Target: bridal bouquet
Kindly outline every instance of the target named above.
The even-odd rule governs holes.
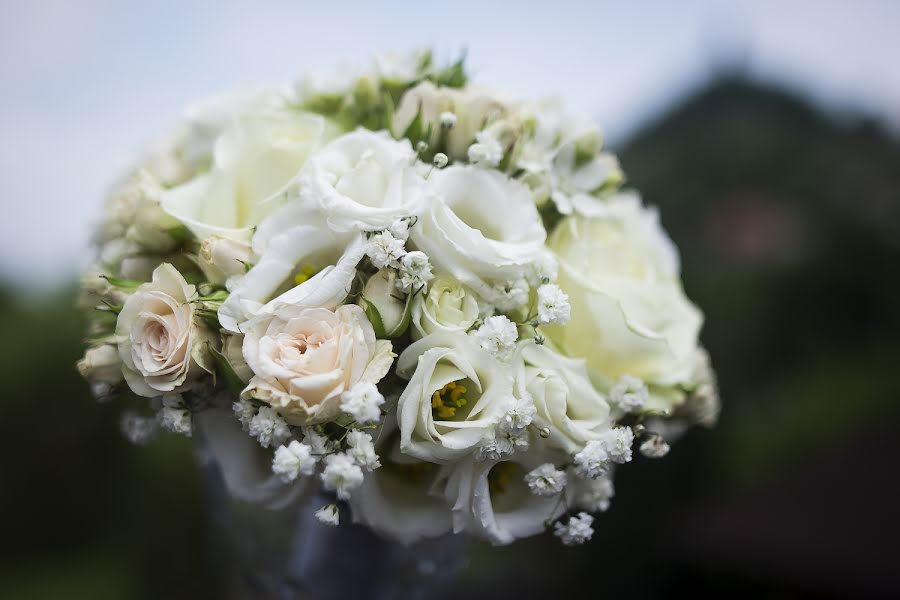
[[[335,500],[319,509],[318,520],[336,526],[345,502],[353,520],[403,544],[458,531],[502,545],[549,529],[567,545],[591,538],[593,515],[609,508],[613,474],[637,454],[657,459],[690,423],[713,424],[718,412],[717,390],[707,355],[697,342],[702,316],[681,290],[678,253],[651,209],[622,187],[624,178],[615,157],[601,150],[601,137],[591,121],[565,113],[557,103],[521,101],[468,83],[463,62],[437,66],[428,52],[405,57],[378,57],[371,68],[304,80],[292,89],[255,90],[207,101],[189,109],[181,125],[152,149],[114,188],[96,236],[99,257],[83,279],[82,303],[89,314],[89,345],[78,367],[98,399],[123,402],[122,430],[131,441],[145,444],[162,431],[201,436],[235,498],[282,507],[308,494],[327,493]]]

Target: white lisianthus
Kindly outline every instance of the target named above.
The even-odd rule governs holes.
[[[349,501],[354,522],[365,524],[380,534],[408,545],[421,540],[440,536],[452,530],[450,511],[443,496],[442,468],[435,464],[418,461],[401,452],[396,420],[388,418],[382,431],[377,449],[384,466],[366,475],[361,486],[354,491]]]
[[[171,215],[183,223],[201,240],[214,234],[248,242],[255,226],[287,200],[287,192],[300,168],[331,134],[331,127],[321,116],[288,110],[272,111],[235,116],[215,142],[215,155],[212,169],[163,194],[162,206]]]
[[[542,457],[526,453],[516,455],[505,461],[477,461],[470,458],[461,460],[450,466],[445,491],[445,497],[452,508],[453,528],[455,533],[466,532],[485,539],[496,545],[509,544],[517,539],[534,535],[544,530],[546,521],[557,518],[565,508],[556,496],[534,495],[525,480],[526,475],[542,465]]]
[[[565,326],[552,325],[546,328],[547,335],[569,356],[585,356],[592,378],[597,385],[607,389],[621,376],[627,374],[640,378],[649,386],[671,386],[690,380],[702,317],[698,309],[685,297],[681,286],[677,251],[660,226],[656,212],[642,208],[637,197],[623,195],[609,201],[607,218],[572,216],[560,223],[548,243],[560,261],[559,285],[568,296],[571,306],[571,321]],[[671,409],[669,397],[650,397],[648,409]]]
[[[571,453],[580,451],[588,441],[599,438],[612,426],[609,406],[604,397],[595,390],[588,376],[583,360],[564,357],[545,345],[537,345],[533,343],[524,343],[520,348],[521,361],[517,378],[517,387],[530,395],[536,409],[534,424],[538,429],[549,428],[549,436],[546,440],[546,445]]]
[[[512,395],[512,375],[495,357],[480,348],[472,338],[461,333],[436,333],[425,337],[409,346],[400,356],[397,367],[398,375],[411,379],[398,400],[397,413],[402,451],[419,459],[439,463],[455,460],[475,450],[483,438],[490,433],[500,416],[505,400]]]
[[[376,340],[373,329],[360,307],[353,305],[342,305],[335,310],[284,306],[273,317],[260,319],[251,325],[244,338],[243,354],[254,375],[247,387],[242,393],[243,398],[256,398],[272,406],[292,424],[313,424],[334,419],[340,412],[341,395],[359,382],[377,383],[388,371],[394,358],[389,340]]]
[[[300,176],[300,198],[303,203],[316,207],[332,229],[338,233],[357,230],[378,231],[385,229],[399,218],[417,214],[422,200],[422,186],[424,181],[414,167],[415,152],[408,140],[395,141],[385,133],[374,133],[363,128],[335,139],[314,155],[304,167]]]
[[[197,299],[196,288],[186,282],[181,274],[170,264],[164,263],[153,272],[152,281],[141,285],[127,300],[117,318],[116,331],[119,355],[123,364],[123,375],[130,388],[138,395],[152,397],[183,390],[190,386],[192,378],[202,372],[213,373],[213,368],[205,345],[211,341],[209,332],[196,316],[193,302]]]
[[[429,203],[409,236],[416,247],[427,255],[438,273],[451,276],[490,300],[491,281],[508,281],[523,277],[531,264],[540,259],[544,251],[545,231],[527,188],[496,171],[468,166],[451,166],[430,175],[426,185]]]
[[[221,285],[227,284],[231,278],[245,274],[253,261],[253,254],[249,243],[218,235],[211,235],[201,242],[198,258],[199,266],[210,283]]]
[[[412,301],[411,318],[414,338],[418,339],[431,333],[440,332],[467,332],[479,317],[478,303],[472,292],[453,278],[445,276],[438,276],[431,282],[427,293],[417,295]]]
[[[463,89],[436,86],[431,81],[423,81],[405,93],[392,117],[391,130],[395,137],[402,137],[418,116],[423,132],[431,125],[431,136],[425,141],[433,148],[437,148],[443,137],[443,148],[448,155],[456,159],[465,159],[469,147],[475,139],[477,133],[488,124],[504,115],[509,109],[509,101],[495,92],[481,88],[469,86]],[[451,127],[442,127],[442,115],[449,112],[456,117]]]

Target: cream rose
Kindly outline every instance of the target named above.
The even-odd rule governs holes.
[[[389,370],[394,358],[389,340],[376,340],[374,331],[361,308],[355,305],[343,305],[334,310],[319,308],[302,308],[285,305],[272,317],[261,318],[251,324],[244,337],[243,355],[254,375],[241,398],[256,398],[271,405],[290,423],[297,425],[321,423],[339,416],[340,395],[358,382],[377,383]]]
[[[369,278],[357,303],[366,310],[367,306],[374,307],[378,312],[385,334],[394,332],[402,325],[406,302],[403,295],[397,288],[397,271],[393,269],[381,269]]]
[[[385,229],[396,219],[416,214],[421,203],[423,179],[413,166],[415,154],[408,140],[395,141],[384,132],[377,133],[360,129],[335,139],[313,156],[304,167],[300,177],[300,199],[315,206],[333,230],[340,232],[359,230],[372,231]]]
[[[507,282],[523,278],[529,266],[542,260],[546,233],[527,187],[494,170],[468,166],[452,166],[430,174],[426,188],[427,206],[409,236],[415,245],[428,256],[438,273],[448,274],[489,300],[492,290],[490,282]]]
[[[119,355],[123,364],[123,375],[130,388],[138,395],[152,397],[182,390],[189,386],[194,375],[203,370],[211,373],[213,369],[205,346],[212,337],[196,316],[193,302],[197,299],[196,288],[185,281],[182,275],[170,264],[164,263],[154,270],[151,281],[142,285],[128,298],[117,318],[116,333]]]
[[[87,349],[83,358],[78,361],[77,368],[82,377],[94,386],[98,386],[98,390],[106,389],[110,386],[120,382],[123,378],[122,371],[122,363],[116,346],[109,344],[104,344]]]
[[[541,464],[548,462],[549,457],[544,453],[525,453],[516,455],[505,461],[478,461],[470,457],[460,461],[450,467],[445,489],[445,498],[452,508],[453,532],[458,533],[465,532],[486,539],[495,545],[509,544],[517,539],[536,535],[545,530],[545,522],[559,517],[565,510],[565,504],[556,496],[539,496],[532,493],[524,480],[524,475]]]
[[[419,114],[423,130],[431,125],[431,135],[428,142],[432,148],[436,148],[443,134],[447,143],[443,148],[449,156],[458,159],[466,159],[468,147],[474,142],[476,134],[488,124],[504,115],[509,109],[510,102],[495,92],[473,86],[461,89],[435,86],[431,81],[424,81],[406,92],[393,116],[391,131],[395,137],[402,137]],[[441,125],[441,115],[448,112],[454,114],[456,118],[454,125],[445,132]]]
[[[611,428],[610,409],[606,400],[593,386],[588,376],[584,360],[567,358],[544,345],[525,343],[520,346],[519,356],[522,362],[517,377],[518,386],[529,393],[537,410],[533,422],[537,428],[549,428],[550,434],[546,441],[547,446],[572,454],[579,452],[589,440],[596,439]]]
[[[479,305],[472,292],[451,277],[441,276],[430,283],[427,293],[416,295],[412,302],[411,317],[414,338],[419,339],[431,333],[442,332],[467,332],[479,317]]]
[[[309,156],[334,134],[334,127],[319,115],[285,110],[270,110],[258,113],[236,115],[216,140],[213,165],[209,172],[198,176],[166,192],[162,199],[162,206],[171,215],[184,223],[200,241],[214,234],[248,242],[254,228],[267,215],[286,201],[288,188]]]
[[[244,274],[253,259],[253,255],[250,245],[246,242],[215,235],[211,235],[202,241],[199,253],[199,265],[204,274],[211,283],[222,285],[227,283],[230,279]]]
[[[425,461],[441,463],[458,459],[474,450],[493,429],[499,418],[505,402],[512,398],[513,377],[509,370],[464,333],[434,333],[412,344],[402,353],[398,361],[397,374],[410,380],[398,401],[397,412],[402,452]]]
[[[604,390],[622,375],[636,376],[651,386],[670,386],[690,380],[702,317],[701,313],[684,295],[679,276],[679,261],[676,249],[659,224],[657,212],[643,208],[635,195],[621,195],[608,201],[608,216],[593,218],[572,215],[560,223],[548,243],[559,260],[558,284],[568,294],[571,305],[571,321],[564,326],[546,327],[547,334],[567,355],[585,357],[593,382]],[[671,401],[658,396],[663,408]]]

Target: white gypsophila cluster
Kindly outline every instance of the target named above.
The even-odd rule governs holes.
[[[553,323],[564,324],[570,319],[571,309],[568,297],[557,284],[546,284],[540,286],[537,291],[537,319],[540,325],[544,325]]]
[[[321,480],[326,490],[335,492],[338,498],[344,500],[349,499],[352,490],[362,484],[364,477],[363,471],[354,458],[346,453],[335,453],[325,457],[325,465],[321,476]]]
[[[474,164],[489,167],[496,167],[503,160],[503,147],[497,139],[488,132],[483,131],[476,134],[476,138],[477,142],[471,145],[468,149],[468,159]]]
[[[502,433],[494,429],[485,437],[477,448],[475,456],[478,461],[498,461],[509,457],[519,452],[524,452],[531,446],[528,437],[525,433]]]
[[[336,448],[337,444],[311,427],[302,427],[303,442],[310,446],[313,456],[320,458],[330,453]]]
[[[667,455],[670,450],[669,444],[659,435],[651,435],[650,437],[641,443],[639,449],[642,455],[648,458],[661,458]]]
[[[388,230],[384,230],[371,236],[366,245],[365,251],[374,266],[379,269],[389,267],[396,268],[400,268],[400,261],[406,254],[404,239],[397,239],[392,232]]]
[[[500,358],[509,357],[515,347],[518,336],[517,326],[505,316],[499,315],[486,318],[481,326],[472,334],[484,350]]]
[[[623,464],[632,460],[632,447],[634,440],[634,434],[632,429],[628,427],[620,426],[606,432],[601,440],[608,454],[609,460],[615,463]]]
[[[442,128],[451,128],[455,126],[458,120],[456,115],[452,112],[448,111],[443,111],[439,116],[439,122]]]
[[[490,300],[493,305],[501,311],[510,311],[522,306],[528,301],[529,289],[528,281],[524,278],[518,278],[505,282],[497,283],[493,285],[490,295]]]
[[[572,499],[575,505],[583,508],[592,512],[604,512],[608,510],[610,506],[611,500],[614,496],[614,487],[612,478],[609,474],[592,479],[586,479],[579,477],[576,473],[574,483],[569,487],[575,489]]]
[[[378,390],[377,386],[369,382],[357,383],[353,388],[341,394],[341,411],[350,416],[359,424],[368,424],[377,423],[381,417],[381,407],[385,401],[384,397]]]
[[[564,524],[561,520],[554,525],[554,534],[561,539],[562,543],[567,546],[580,545],[591,539],[594,532],[592,526],[594,518],[586,512],[580,512],[578,515],[570,517]]]
[[[607,474],[611,463],[623,464],[632,460],[632,446],[634,439],[633,431],[627,427],[616,427],[603,433],[599,439],[589,441],[582,450],[574,456],[574,463],[576,471],[580,476],[593,479]]]
[[[567,477],[565,472],[556,468],[552,463],[545,463],[531,471],[525,475],[525,481],[533,494],[540,496],[553,496],[562,492],[566,485],[567,481]]]
[[[395,239],[405,242],[408,238],[409,234],[409,229],[411,225],[411,218],[400,218],[391,222],[386,231],[390,233]]]
[[[123,436],[131,443],[137,445],[145,445],[155,439],[158,432],[159,422],[157,418],[143,416],[131,411],[126,411],[121,415],[119,425]]]
[[[609,394],[609,399],[625,412],[638,412],[644,408],[649,398],[649,393],[647,387],[641,379],[626,374],[621,376],[617,382],[611,388]]]
[[[184,403],[182,396],[179,394],[167,394],[162,397],[162,407],[158,414],[160,425],[164,430],[190,437],[192,433],[192,419],[191,414]]]
[[[521,397],[511,397],[505,403],[503,412],[497,425],[497,430],[502,434],[508,434],[514,436],[521,436],[532,422],[536,413],[536,409],[532,399],[527,393]]]
[[[232,411],[241,424],[244,431],[249,432],[250,423],[256,413],[256,406],[251,402],[247,400],[238,400],[232,404]]]
[[[278,446],[285,442],[290,436],[290,429],[288,425],[285,421],[273,408],[264,406],[260,408],[256,415],[252,417],[248,428],[248,432],[251,436],[256,438],[261,446],[265,448],[272,446]]]
[[[542,285],[551,283],[556,281],[558,276],[558,263],[551,253],[544,253],[530,264],[526,272],[526,282],[533,287],[538,287]]]
[[[315,513],[315,518],[321,523],[331,526],[335,526],[339,525],[339,509],[337,505],[333,503],[330,503],[317,510]]]
[[[289,444],[280,446],[276,449],[272,465],[272,471],[281,478],[284,483],[292,482],[302,475],[308,476],[313,474],[317,462],[316,457],[312,455],[312,448],[307,444],[292,440]]]
[[[347,435],[346,439],[348,447],[347,454],[353,458],[359,466],[367,471],[373,471],[381,466],[378,455],[376,454],[372,438],[370,434],[357,430],[352,430]]]
[[[431,265],[427,256],[422,251],[413,251],[405,254],[400,261],[399,276],[397,283],[397,287],[403,291],[414,292],[420,289],[428,283],[433,277]]]

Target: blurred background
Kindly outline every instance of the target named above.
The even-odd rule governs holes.
[[[595,115],[620,157],[630,183],[662,211],[662,221],[681,250],[686,291],[707,315],[702,337],[718,370],[724,407],[718,428],[691,431],[663,462],[640,460],[617,476],[613,508],[596,522],[594,542],[572,550],[548,535],[499,549],[475,545],[467,569],[445,596],[488,599],[500,592],[528,597],[599,585],[608,596],[655,597],[694,592],[774,597],[900,596],[897,543],[900,538],[900,435],[900,71],[900,3],[871,1],[615,2],[289,3],[47,1],[0,2],[0,178],[4,216],[0,224],[0,379],[4,386],[0,470],[0,598],[221,598],[226,592],[221,565],[212,551],[207,492],[187,440],[170,435],[149,448],[131,448],[118,434],[116,406],[95,404],[73,367],[81,351],[82,320],[74,306],[78,270],[90,257],[87,241],[107,185],[191,100],[244,83],[291,83],[301,72],[366,61],[374,52],[431,46],[448,58],[466,47],[474,80],[529,97],[560,94],[571,108]]]

